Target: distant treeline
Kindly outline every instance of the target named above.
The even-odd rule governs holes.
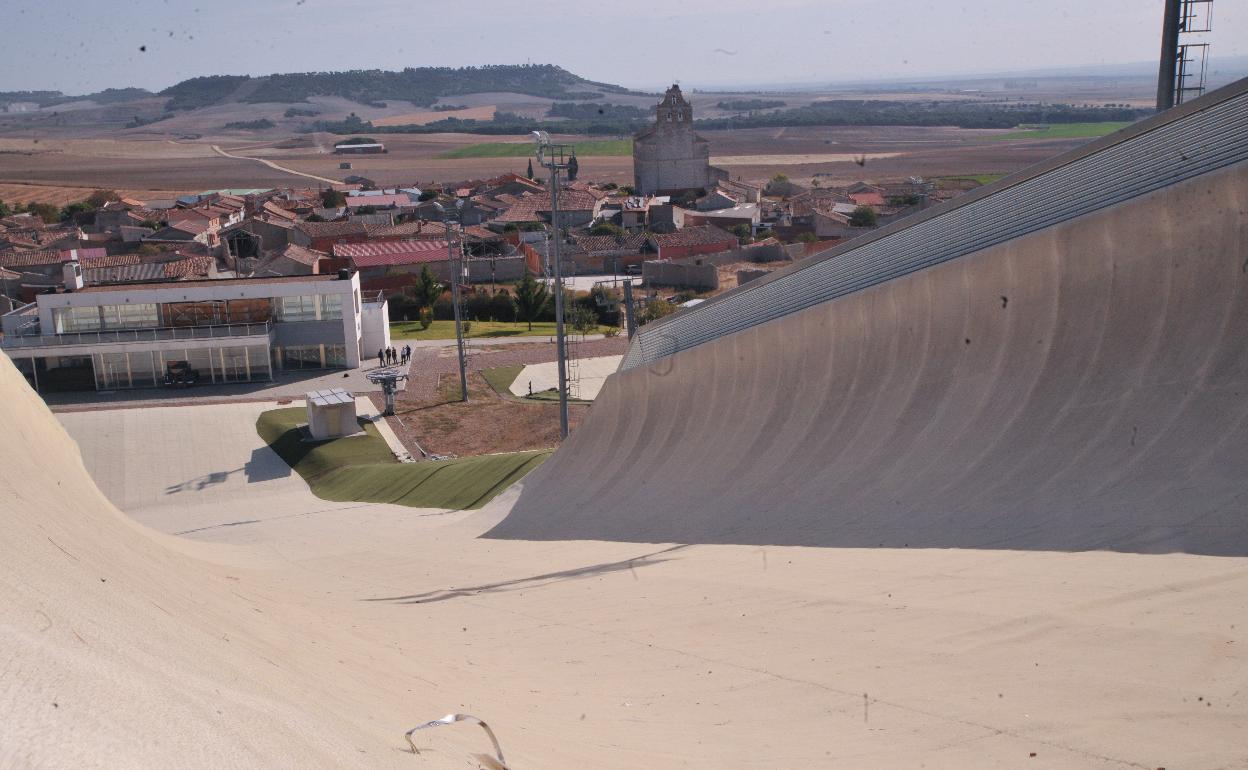
[[[1133,121],[1152,113],[1148,110],[1117,107],[1017,104],[968,104],[948,101],[908,102],[860,100],[839,100],[816,103],[805,107],[732,117],[696,120],[695,127],[708,130],[735,128],[807,126],[874,125],[907,126],[950,126],[968,128],[1011,128],[1027,123],[1051,124],[1117,121]],[[596,105],[574,105],[576,114],[589,107],[595,118],[552,121],[540,121],[503,111],[497,112],[493,121],[449,118],[423,125],[375,126],[354,116],[340,122],[320,121],[305,127],[305,131],[323,131],[342,134],[366,131],[381,133],[440,133],[447,132],[492,135],[521,134],[536,130],[597,135],[631,134],[649,124],[649,118],[609,118],[607,111],[598,116]],[[643,114],[644,110],[606,105],[618,109],[634,109]]]
[[[276,124],[273,121],[266,118],[247,121],[236,121],[225,124],[224,128],[228,130],[232,129],[243,130],[261,130],[274,128]]]
[[[752,99],[738,99],[740,100],[722,101],[717,103],[717,107],[722,110],[731,111],[754,111],[781,108],[786,106],[786,102],[778,100]]]
[[[1069,123],[1119,121],[1133,121],[1152,113],[1148,110],[1114,107],[1019,104],[980,104],[945,101],[913,102],[866,100],[836,100],[816,103],[799,108],[727,118],[696,120],[697,127],[708,129],[771,127],[862,125],[933,126],[952,126],[966,128],[1011,128],[1024,123]]]
[[[560,67],[552,65],[492,65],[479,67],[450,68],[444,67],[406,68],[400,71],[370,70],[277,74],[255,79],[257,86],[238,95],[242,102],[299,103],[316,96],[336,96],[379,108],[392,100],[407,101],[420,106],[429,106],[442,97],[488,92],[512,92],[553,99],[580,100],[601,98],[604,93],[636,93],[617,86],[586,81]],[[243,83],[253,79],[246,76],[210,76],[190,79],[164,90],[160,94],[172,97],[168,109],[181,110],[210,105],[234,94]],[[571,90],[591,85],[595,90]]]
[[[139,88],[111,88],[97,92],[79,96],[67,95],[59,91],[24,91],[0,92],[0,107],[13,103],[34,102],[42,108],[80,100],[90,100],[100,104],[108,104],[134,100],[152,96],[152,92]]]
[[[525,134],[535,130],[563,133],[597,135],[618,135],[632,133],[647,124],[645,120],[623,121],[601,121],[575,120],[541,121],[505,111],[497,111],[492,120],[463,119],[451,117],[421,125],[397,125],[377,126],[353,114],[343,121],[317,121],[304,126],[302,132],[313,132],[318,131],[339,134],[354,134],[364,132],[391,134],[465,133],[471,134],[494,135]]]
[[[572,119],[591,123],[626,122],[642,121],[649,118],[651,111],[633,106],[610,104],[556,102],[549,109],[546,116]]]

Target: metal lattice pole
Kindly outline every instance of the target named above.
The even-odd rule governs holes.
[[[454,307],[454,317],[461,390],[461,401],[468,402],[469,398],[466,371],[466,363],[464,343],[462,328],[462,316],[460,296],[460,283],[462,267],[462,237],[459,252],[459,258],[456,259],[452,244],[451,218],[448,212],[444,218],[448,247],[448,255],[452,276],[452,300]]]
[[[550,243],[550,254],[554,264],[555,301],[560,423],[560,436],[565,440],[569,431],[567,375],[564,324],[564,304],[561,262],[559,252],[561,233],[559,227],[558,186],[559,170],[568,168],[568,163],[564,159],[564,146],[550,144],[549,137],[545,132],[533,132],[537,143],[537,158],[540,165],[550,170],[550,180],[553,239]]]

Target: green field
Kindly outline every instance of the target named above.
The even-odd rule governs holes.
[[[553,337],[555,333],[555,322],[533,322],[531,331],[528,324],[523,322],[493,322],[471,321],[466,338],[499,338],[523,336],[540,337]],[[434,340],[446,340],[455,338],[454,322],[449,320],[443,321],[439,320],[433,322],[428,329],[422,330],[419,323],[414,321],[402,322],[394,322],[390,324],[391,336],[395,339]],[[594,333],[605,333],[608,327],[599,327]],[[566,333],[571,334],[571,328],[566,326]]]
[[[482,507],[501,491],[539,465],[551,454],[550,450],[542,450],[413,463],[399,463],[373,424],[361,419],[365,434],[319,442],[304,442],[299,425],[306,422],[306,409],[298,407],[265,411],[257,421],[256,428],[262,439],[304,479],[317,497],[338,502],[352,501],[396,504],[414,507],[454,509],[473,509]]]
[[[1055,124],[1041,129],[1022,129],[991,137],[995,140],[1092,138],[1102,136],[1122,129],[1132,124],[1129,122],[1094,122],[1084,123]]]
[[[436,155],[437,159],[487,158],[509,157],[526,157],[533,156],[535,148],[532,142],[490,142],[470,145]],[[570,146],[578,156],[628,156],[632,154],[632,139],[612,139],[610,140],[589,140],[575,143]]]
[[[958,181],[972,181],[982,186],[993,183],[1007,176],[1007,174],[993,173],[983,174],[963,175],[943,177],[935,177],[933,181],[947,181],[951,182]]]

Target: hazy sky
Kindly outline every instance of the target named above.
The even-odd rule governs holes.
[[[653,90],[674,80],[695,88],[737,84],[822,82],[1153,61],[1158,57],[1162,0],[892,0],[690,0],[592,3],[581,0],[437,0],[121,0],[5,0],[0,33],[0,90],[52,89],[75,93],[132,85],[156,90],[195,75],[468,65],[495,63],[555,63],[590,79]],[[1213,56],[1248,56],[1248,1],[1220,0],[1214,4]]]

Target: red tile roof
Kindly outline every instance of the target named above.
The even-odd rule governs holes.
[[[349,197],[346,202],[346,206],[351,209],[369,206],[377,208],[388,208],[411,205],[413,201],[411,195],[403,194],[359,196]]]
[[[883,196],[879,192],[871,191],[870,192],[852,193],[848,196],[854,204],[861,206],[884,206],[886,202]]]
[[[330,257],[326,253],[310,249],[294,244],[289,244],[276,253],[280,256],[308,266],[315,266],[322,259]]]
[[[80,264],[83,269],[88,269],[110,267],[117,267],[138,264],[143,260],[139,254],[123,254],[111,255],[103,254],[105,255],[93,256],[79,257]]]
[[[410,240],[412,241],[377,242],[354,244],[336,244],[333,248],[334,257],[347,257],[358,268],[415,264],[447,260],[448,254],[448,243],[444,240]]]
[[[165,277],[182,279],[187,278],[207,278],[215,261],[213,257],[207,256],[194,256],[181,260],[163,263]]]
[[[7,267],[28,267],[54,265],[69,261],[69,256],[62,256],[63,252],[55,250],[40,250],[36,251],[12,251],[0,253],[0,266]]]
[[[672,233],[662,234],[653,234],[649,236],[660,248],[714,244],[725,244],[734,245],[739,242],[736,236],[715,226],[705,226],[687,227]]]
[[[313,238],[330,237],[340,237],[350,235],[365,235],[367,231],[364,224],[357,222],[340,221],[342,222],[301,222],[295,227],[300,231]]]
[[[579,235],[573,236],[573,241],[587,253],[617,251],[639,251],[646,241],[646,235],[640,233],[622,236],[608,235]]]

